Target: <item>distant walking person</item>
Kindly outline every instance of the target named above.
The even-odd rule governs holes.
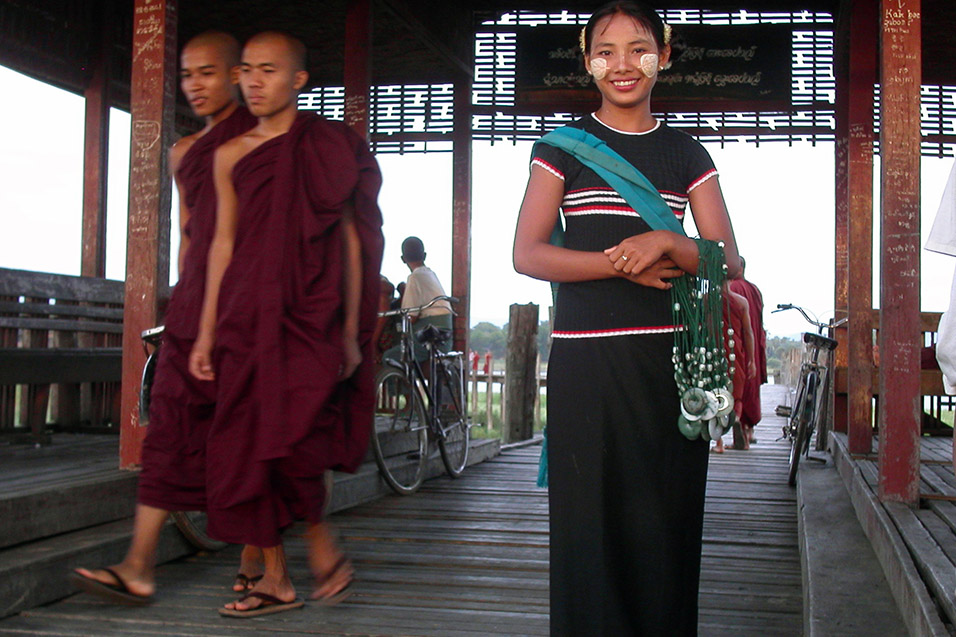
[[[749,316],[754,342],[754,356],[755,374],[748,374],[745,382],[740,417],[743,439],[739,442],[735,437],[735,448],[749,448],[750,442],[756,442],[753,429],[761,420],[760,386],[767,382],[766,334],[763,323],[763,301],[761,292],[753,283],[746,279],[746,260],[741,256],[741,275],[730,281],[730,290],[746,298],[749,308]]]
[[[602,97],[599,110],[562,129],[557,139],[582,140],[567,151],[542,142],[534,147],[529,181],[518,218],[513,253],[516,271],[558,284],[552,346],[548,371],[551,635],[558,636],[687,636],[697,634],[698,591],[709,442],[686,437],[679,428],[681,407],[674,366],[675,327],[670,280],[713,267],[717,245],[692,241],[679,231],[689,202],[701,237],[722,243],[730,277],[739,269],[734,236],[712,160],[700,142],[652,117],[650,99],[658,74],[671,60],[670,29],[652,8],[638,2],[613,2],[595,10],[582,33],[584,64]],[[592,159],[607,147],[620,156],[613,168],[637,179],[613,188],[596,170],[603,166]],[[550,242],[562,217],[564,222],[563,246]],[[711,354],[723,355],[719,343],[711,343]],[[653,231],[650,222],[672,228]],[[625,187],[640,181],[641,189]]]

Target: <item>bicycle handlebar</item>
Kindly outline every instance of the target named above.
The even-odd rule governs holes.
[[[447,301],[452,304],[456,304],[460,301],[457,297],[447,296],[437,296],[427,303],[421,306],[405,308],[400,308],[377,313],[379,317],[384,317],[395,316],[420,312],[431,307],[436,303],[442,301]],[[451,314],[455,314],[453,310]]]
[[[793,309],[799,311],[806,321],[819,329],[821,333],[824,328],[833,328],[838,327],[846,323],[848,319],[846,316],[838,321],[832,320],[827,323],[822,323],[811,318],[803,308],[792,304],[786,303],[788,304],[778,304],[776,309],[771,312],[772,313]]]

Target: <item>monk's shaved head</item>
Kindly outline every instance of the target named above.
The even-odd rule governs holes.
[[[295,71],[306,71],[306,48],[302,41],[286,33],[279,31],[265,31],[255,35],[247,41],[246,46],[253,44],[279,44],[284,48]]]
[[[194,48],[203,47],[209,47],[215,49],[222,57],[228,69],[240,65],[241,49],[240,44],[236,38],[227,33],[219,31],[206,31],[190,39],[183,48],[184,51]]]

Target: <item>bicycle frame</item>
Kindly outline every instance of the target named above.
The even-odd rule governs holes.
[[[457,351],[439,352],[435,343],[429,342],[423,344],[428,352],[428,376],[426,376],[421,364],[414,355],[414,331],[410,313],[406,309],[383,312],[380,316],[401,316],[400,360],[388,358],[383,360],[383,364],[391,366],[404,372],[414,383],[416,390],[413,400],[422,400],[427,418],[426,426],[436,435],[444,439],[446,435],[445,429],[441,426],[442,384],[438,373],[444,373],[444,369],[439,370],[439,362],[444,359],[459,359],[457,382],[459,391],[458,396],[451,396],[457,410],[465,416],[463,362],[463,354]],[[456,301],[453,297],[437,297],[418,310],[426,309],[438,301],[446,299]]]

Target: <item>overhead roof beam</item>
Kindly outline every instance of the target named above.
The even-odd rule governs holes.
[[[400,22],[425,45],[466,75],[473,78],[474,72],[473,66],[465,61],[419,19],[404,0],[379,0],[380,4],[386,8]]]

